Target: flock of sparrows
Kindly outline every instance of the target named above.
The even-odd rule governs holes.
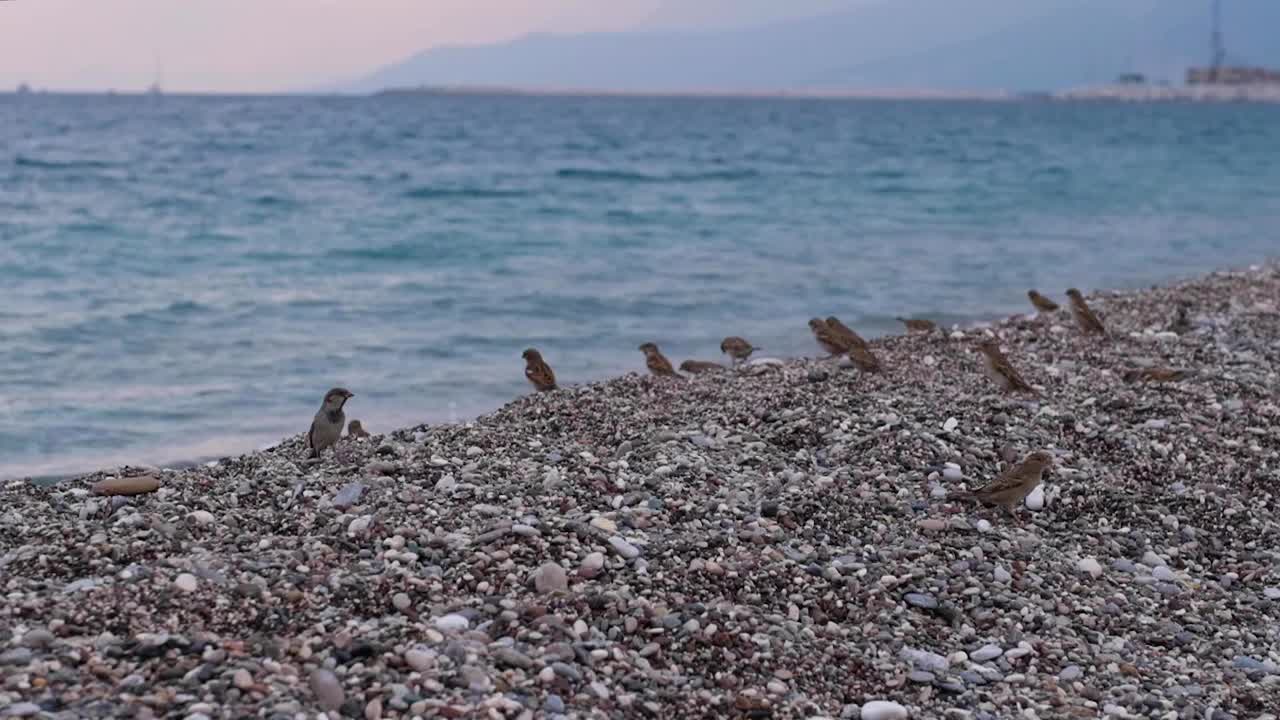
[[[1053,456],[1046,451],[1036,451],[1004,471],[994,480],[982,488],[950,496],[1002,507],[1010,514],[1041,482],[1044,472],[1052,466]],[[864,338],[833,316],[824,319],[813,317],[808,324],[818,345],[832,358],[846,356],[862,372],[877,373],[884,368]],[[345,421],[344,404],[355,395],[344,388],[333,388],[327,392],[306,437],[311,458],[318,458],[321,451],[335,445],[341,437]],[[979,340],[976,346],[983,357],[985,374],[1001,391],[1036,394],[1035,389],[1021,377],[1001,350],[995,338]],[[521,354],[526,363],[525,376],[537,391],[546,392],[558,388],[555,373],[538,350],[529,347]],[[1072,288],[1066,291],[1071,314],[1078,328],[1085,334],[1107,336],[1105,326],[1088,305],[1079,290]],[[644,355],[647,369],[653,376],[685,380],[654,342],[647,342],[637,347]],[[1187,372],[1157,367],[1125,371],[1124,379],[1129,382],[1167,382],[1181,380]],[[730,336],[721,341],[720,350],[736,365],[746,362],[758,348],[742,337]],[[692,374],[726,370],[720,363],[698,360],[685,360],[679,370]],[[1031,304],[1041,313],[1055,313],[1060,306],[1033,289],[1027,292]],[[930,333],[938,328],[933,321],[922,319],[897,318],[910,333]],[[1187,305],[1178,306],[1171,330],[1185,332],[1191,328]],[[353,419],[347,427],[349,437],[365,437],[369,435],[358,420]]]

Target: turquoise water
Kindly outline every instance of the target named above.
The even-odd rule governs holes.
[[[466,419],[527,392],[520,351],[537,345],[566,384],[644,368],[637,344],[656,340],[672,359],[717,359],[721,336],[740,333],[779,356],[816,353],[804,321],[833,312],[868,335],[895,330],[893,315],[910,314],[953,322],[1023,311],[1025,290],[1132,286],[1265,259],[1280,246],[1280,108],[1257,106],[485,97],[267,98],[12,96],[0,96],[0,270],[9,289],[0,308],[0,476],[62,474],[123,462],[167,463],[245,451],[305,430],[326,388],[343,384],[358,394],[347,409],[376,432],[420,421]]]

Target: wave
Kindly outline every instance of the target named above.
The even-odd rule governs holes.
[[[645,183],[688,183],[743,180],[758,177],[761,173],[752,169],[712,171],[699,173],[676,173],[665,175],[656,175],[630,171],[581,168],[570,167],[557,170],[556,178],[600,182]]]
[[[529,195],[527,191],[477,188],[448,188],[425,186],[406,191],[402,196],[412,199],[436,199],[445,198],[478,199],[509,198],[522,197]]]
[[[63,170],[102,169],[116,167],[116,164],[104,161],[89,160],[59,161],[29,157],[20,154],[15,156],[14,162],[15,166],[38,169]]]

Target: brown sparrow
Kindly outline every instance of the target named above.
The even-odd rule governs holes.
[[[834,316],[829,316],[826,321],[828,327],[843,344],[845,345],[846,349],[856,346],[867,347],[867,343],[860,335],[844,324]]]
[[[899,317],[895,318],[904,325],[909,332],[918,333],[928,333],[934,331],[937,327],[935,322],[925,319],[912,319]]]
[[[1031,303],[1039,312],[1052,313],[1059,310],[1059,305],[1041,294],[1037,291],[1032,289],[1028,291],[1027,295]]]
[[[1178,370],[1165,367],[1152,367],[1126,370],[1123,374],[1123,378],[1127,383],[1148,382],[1179,382],[1191,374],[1184,370]]]
[[[812,318],[809,322],[809,326],[820,346],[832,357],[842,354],[848,350],[848,346],[833,332],[827,323],[819,318]]]
[[[984,356],[984,370],[989,379],[1005,392],[1022,392],[1035,394],[1035,390],[1014,370],[1011,364],[1001,351],[998,342],[993,339],[985,339],[978,343],[978,348]]]
[[[985,505],[995,505],[1003,507],[1011,517],[1017,517],[1013,512],[1013,508],[1022,502],[1041,482],[1044,471],[1052,466],[1053,456],[1046,451],[1036,451],[1027,456],[1023,461],[1008,468],[987,485],[972,491],[950,494],[950,498],[975,500]]]
[[[747,360],[754,351],[758,349],[754,347],[747,341],[741,337],[733,336],[725,338],[720,345],[721,352],[728,355],[737,362],[742,362]]]
[[[539,351],[533,348],[528,348],[521,355],[526,360],[525,376],[538,392],[550,391],[557,388],[556,379],[553,371],[543,359]]]
[[[648,342],[639,346],[639,350],[645,354],[646,358],[646,365],[648,369],[653,375],[661,377],[671,377],[683,379],[674,369],[669,361],[660,351],[654,343]]]
[[[691,374],[699,374],[711,372],[717,372],[725,370],[725,367],[717,363],[705,361],[693,360],[685,360],[679,367],[680,370]]]
[[[878,359],[872,352],[869,347],[856,345],[849,349],[848,355],[858,369],[864,372],[873,373],[877,373],[881,371],[882,367]]]
[[[364,429],[360,420],[356,419],[353,419],[348,423],[347,432],[348,437],[355,438],[365,438],[370,437],[370,433]]]
[[[318,458],[322,451],[334,445],[340,438],[346,422],[343,410],[345,402],[355,395],[344,388],[333,388],[326,393],[321,408],[315,415],[307,436],[307,445],[311,452],[309,457]]]
[[[1101,321],[1089,307],[1078,289],[1072,288],[1065,291],[1071,302],[1071,312],[1080,330],[1086,334],[1096,334],[1105,335],[1106,331]]]

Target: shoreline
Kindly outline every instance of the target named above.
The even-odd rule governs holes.
[[[1114,714],[1259,717],[1280,712],[1280,523],[1280,413],[1275,396],[1280,363],[1280,266],[1273,263],[1144,289],[1090,295],[1112,334],[1108,341],[1082,336],[1064,313],[1040,320],[1017,315],[980,327],[872,340],[887,372],[878,376],[807,358],[772,361],[681,383],[631,375],[521,398],[465,424],[412,427],[353,443],[309,466],[297,435],[271,449],[177,471],[152,471],[160,490],[127,498],[95,496],[90,486],[119,473],[99,472],[44,488],[17,480],[0,485],[0,578],[7,600],[0,612],[0,715],[71,718],[147,707],[153,714],[210,717],[328,711],[332,717],[722,717],[883,717],[875,700],[901,704],[913,718],[999,717],[1007,705],[1054,717]],[[1019,521],[945,496],[990,481],[1004,462],[1044,448],[1057,466]],[[998,334],[1011,361],[1039,395],[999,395],[983,374],[971,346],[987,333]],[[1190,370],[1179,382],[1128,384],[1122,371],[1146,365]],[[1193,330],[1167,330],[1177,300],[1190,301]]]

